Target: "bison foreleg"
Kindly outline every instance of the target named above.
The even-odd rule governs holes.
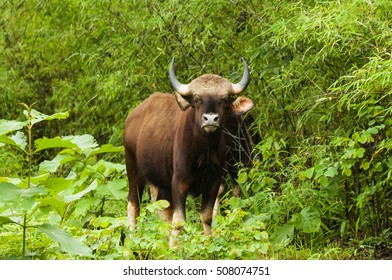
[[[220,184],[216,184],[218,185],[210,186],[212,187],[205,192],[207,193],[203,193],[202,199],[201,212],[201,219],[203,226],[203,230],[205,235],[210,235],[211,233],[211,227],[214,211],[214,207],[216,204],[216,200],[220,201],[219,200],[218,196],[218,192],[220,188]]]
[[[173,207],[173,213],[172,226],[173,228],[171,234],[170,241],[169,243],[170,247],[174,247],[176,242],[175,240],[183,228],[186,220],[185,209],[186,198],[188,193],[189,185],[184,181],[177,183],[176,180],[173,180],[173,186],[178,186],[172,189]]]

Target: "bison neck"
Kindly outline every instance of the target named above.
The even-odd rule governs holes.
[[[220,129],[212,133],[206,133],[196,124],[194,110],[188,110],[187,115],[187,120],[185,123],[184,131],[192,132],[184,136],[189,139],[183,141],[190,153],[191,158],[195,164],[196,161],[199,168],[200,167],[208,165],[214,165],[219,167],[223,164],[224,160],[224,148],[225,146],[223,134]]]
[[[211,182],[215,182],[220,181],[224,160],[225,150],[224,137],[220,130],[213,133],[206,133],[202,132],[201,128],[195,125],[194,114],[193,110],[189,110],[185,113],[188,113],[187,119],[179,134],[180,144],[176,147],[178,147],[177,159],[183,164],[179,171],[183,173],[184,179],[189,183],[189,190],[191,194],[197,196],[206,191],[206,188],[210,188]]]

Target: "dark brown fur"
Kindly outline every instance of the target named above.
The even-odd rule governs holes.
[[[170,206],[160,213],[165,220],[173,225],[173,229],[170,242],[171,247],[175,244],[174,238],[180,233],[185,221],[185,203],[188,193],[198,196],[202,194],[201,218],[205,235],[210,234],[214,203],[217,196],[222,176],[226,150],[223,128],[236,115],[240,115],[253,108],[253,102],[248,98],[241,96],[233,101],[233,95],[232,88],[237,89],[229,81],[219,76],[207,74],[194,80],[186,87],[190,92],[186,94],[175,93],[175,95],[160,93],[153,94],[130,113],[125,124],[124,141],[127,173],[129,181],[128,212],[131,231],[135,228],[136,218],[139,214],[140,201],[145,184],[148,182],[155,186],[157,200],[163,199],[170,202]]]

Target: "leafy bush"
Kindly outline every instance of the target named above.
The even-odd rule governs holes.
[[[26,235],[21,234],[18,240],[29,240],[26,245],[40,242],[50,249],[49,257],[61,258],[60,250],[44,232],[23,226],[24,216],[27,226],[37,226],[50,217],[49,224],[65,230],[89,244],[97,258],[261,258],[265,257],[336,258],[343,253],[344,258],[371,257],[389,258],[391,250],[391,97],[391,2],[386,0],[376,1],[204,1],[82,1],[76,0],[40,2],[8,0],[1,3],[2,11],[0,41],[0,118],[9,120],[3,128],[0,159],[8,164],[0,167],[2,179],[2,186],[14,189],[15,197],[33,185],[39,188],[12,207],[15,213],[2,213],[2,234],[7,235],[3,227],[27,229]],[[139,236],[138,242],[126,241],[125,248],[118,245],[124,225],[125,185],[121,151],[110,151],[122,143],[123,121],[129,111],[153,92],[171,90],[167,77],[168,63],[175,56],[180,81],[187,82],[205,72],[214,72],[235,81],[240,78],[240,57],[245,57],[250,66],[252,80],[246,93],[258,104],[253,113],[256,120],[251,132],[260,134],[262,141],[256,144],[253,168],[240,170],[238,181],[242,190],[242,198],[224,197],[222,215],[216,221],[216,242],[198,234],[198,216],[190,210],[187,232],[198,242],[192,243],[187,234],[181,236],[184,247],[181,256],[168,249],[163,241],[166,228],[148,209],[141,218],[143,222],[158,230]],[[33,108],[44,112],[70,111],[67,122],[37,122],[34,126],[34,142],[21,134],[28,126],[17,105],[21,100],[29,104],[39,101]],[[48,201],[47,214],[37,203],[56,196],[62,193],[60,212]],[[258,248],[250,248],[245,241],[264,232]],[[224,242],[219,230],[246,237]],[[346,247],[363,248],[364,255],[344,251]],[[83,196],[67,203],[63,197],[79,194]],[[200,249],[202,243],[211,245],[210,254]],[[255,219],[255,227],[239,227]],[[318,255],[327,245],[333,247],[324,255]],[[303,248],[304,255],[294,253],[293,248]],[[103,152],[99,154],[89,154],[85,149]],[[105,184],[114,190],[104,194]],[[16,130],[8,131],[9,126],[16,125]],[[236,216],[231,225],[227,219]],[[40,213],[44,220],[36,220]],[[146,225],[141,231],[149,231]]]
[[[58,113],[51,115],[45,115],[24,104],[26,121],[10,121],[0,120],[0,145],[8,144],[23,153],[26,158],[26,165],[20,168],[21,177],[0,177],[0,225],[12,224],[10,228],[15,230],[15,225],[19,226],[22,233],[22,257],[28,256],[27,231],[36,229],[45,234],[60,245],[60,250],[72,254],[88,257],[92,257],[92,250],[77,239],[74,239],[70,233],[62,228],[65,223],[67,228],[76,230],[77,235],[85,234],[85,223],[95,226],[96,222],[95,217],[111,214],[110,212],[106,213],[104,206],[108,201],[122,199],[126,194],[126,183],[123,177],[125,170],[124,164],[111,163],[99,158],[102,154],[112,152],[120,152],[124,149],[105,144],[99,148],[92,135],[88,135],[47,138],[39,138],[33,141],[33,127],[40,122],[68,118],[68,113]],[[48,149],[55,149],[60,150],[52,160],[37,161],[34,156]],[[79,200],[86,195],[90,196],[84,200]],[[7,251],[3,255],[9,257]],[[27,136],[22,130],[27,130]]]

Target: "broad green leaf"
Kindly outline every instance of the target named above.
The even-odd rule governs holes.
[[[303,181],[306,179],[311,179],[313,176],[315,169],[313,166],[312,168],[310,168],[306,170],[299,173],[299,179]]]
[[[104,196],[110,196],[116,199],[123,199],[128,196],[126,195],[128,194],[127,187],[127,181],[124,179],[116,179],[118,180],[109,181],[109,182],[105,184],[101,184],[97,187],[96,192]]]
[[[42,121],[47,120],[59,120],[68,118],[69,114],[68,112],[64,112],[56,113],[52,115],[47,115],[40,112],[34,109],[31,109],[30,114],[32,118],[31,122],[33,125]],[[26,116],[28,115],[27,110],[25,110],[24,113]]]
[[[22,189],[21,194],[21,195],[16,206],[17,211],[18,210],[29,211],[33,209],[36,205],[37,201],[37,197],[38,198],[47,194],[48,193],[46,189],[42,186],[34,187],[35,186],[26,189]]]
[[[108,161],[103,160],[99,160],[96,164],[92,166],[88,166],[87,169],[90,169],[90,172],[98,172],[102,174],[106,177],[116,172],[121,173],[123,173],[124,172],[126,168],[124,164],[113,163]]]
[[[74,215],[79,216],[85,216],[87,212],[90,208],[95,208],[99,201],[96,199],[92,197],[86,197],[88,198],[84,198],[76,202],[75,210],[74,211]]]
[[[23,181],[19,178],[14,178],[4,177],[0,177],[0,183],[2,182],[6,182],[11,183],[15,185],[18,185]]]
[[[338,172],[336,168],[334,167],[328,167],[327,171],[325,171],[324,175],[328,177],[332,177],[331,178],[336,176],[337,174],[338,176]]]
[[[97,228],[97,227],[106,228],[111,224],[113,220],[115,220],[114,218],[108,217],[97,217],[92,221],[92,225]]]
[[[262,231],[261,233],[261,237],[264,239],[268,239],[269,237],[269,235],[267,231]]]
[[[245,221],[245,225],[254,226],[259,228],[260,229],[265,229],[265,226],[264,221],[268,221],[266,220],[270,219],[271,215],[264,213],[263,213],[256,215],[252,215],[250,218]]]
[[[44,184],[46,187],[46,188],[51,195],[56,195],[63,190],[72,186],[74,182],[72,181],[74,180],[68,180],[64,178],[59,177],[56,177],[52,178],[48,178],[44,183]]]
[[[49,138],[44,137],[35,141],[36,151],[39,151],[52,148],[77,148],[77,144],[72,143],[71,139],[67,139],[61,138],[57,136],[57,137],[49,139]]]
[[[304,174],[306,177],[306,178],[311,179],[313,175],[314,171],[314,167],[307,169]]]
[[[352,139],[356,141],[356,142],[360,142],[363,144],[365,143],[363,143],[361,141],[361,139],[359,133],[358,132],[354,132],[352,136]]]
[[[294,224],[290,223],[288,223],[282,226],[279,226],[271,236],[271,238],[270,238],[272,246],[276,248],[276,249],[280,249],[290,244],[293,239],[294,235]]]
[[[238,257],[242,257],[243,251],[243,250],[236,248],[235,248],[231,250],[230,255],[235,257],[238,258]]]
[[[41,174],[37,176],[31,177],[31,184],[35,184],[36,185],[43,181],[44,181],[48,178],[50,174],[48,173],[45,173]]]
[[[124,179],[117,179],[119,180],[109,181],[107,185],[109,190],[115,199],[124,199],[125,196],[126,198],[128,193],[127,186],[127,181]]]
[[[39,169],[40,173],[45,173],[49,172],[52,173],[56,172],[61,163],[60,161],[52,160],[51,161],[45,160],[39,165]]]
[[[98,185],[97,180],[94,180],[90,185],[90,186],[86,188],[86,189],[75,194],[65,196],[64,199],[65,202],[68,203],[76,200],[80,198],[86,194],[87,193],[95,189],[97,186]]]
[[[24,148],[25,149],[27,145],[27,141],[25,136],[23,132],[19,131],[14,135],[13,136],[1,135],[0,138],[0,142],[2,143],[11,145],[20,149],[25,152]]]
[[[3,202],[11,202],[15,201],[16,202],[19,198],[21,194],[22,190],[21,188],[11,183],[7,182],[0,182],[0,201]]]
[[[241,171],[238,176],[237,180],[238,184],[244,184],[247,180],[248,176],[246,171]]]
[[[295,214],[292,216],[292,220],[296,228],[300,229],[301,230],[306,233],[317,232],[318,232],[321,224],[321,220],[319,211],[316,209],[310,207],[306,207],[299,213]]]
[[[94,219],[91,224],[95,227],[107,228],[108,227],[116,227],[123,226],[125,222],[118,218],[106,217],[98,217]]]
[[[167,208],[171,205],[170,204],[167,200],[159,200],[155,202],[156,206],[156,207],[158,210],[162,210]]]
[[[323,175],[323,176],[320,177],[320,182],[321,186],[326,187],[330,184],[330,179],[328,177]]]
[[[101,148],[95,149],[91,152],[89,156],[91,156],[103,153],[110,153],[115,152],[113,153],[122,152],[124,151],[124,147],[123,146],[117,147],[115,147],[111,144],[105,144],[100,147]]]
[[[370,162],[368,161],[363,161],[360,166],[360,169],[361,167],[364,171],[365,170],[369,169],[370,165]]]
[[[7,144],[18,147],[18,146],[15,142],[15,141],[11,139],[11,138],[6,135],[0,135],[0,141],[1,145],[0,147],[5,146],[3,145]]]
[[[9,120],[11,121],[1,119],[0,122],[0,135],[4,135],[9,133],[13,131],[19,130],[21,129],[29,123],[27,121],[21,122],[13,120]]]
[[[67,112],[63,112],[55,113],[46,117],[45,120],[58,120],[67,119],[69,116],[69,112],[65,111]]]
[[[36,151],[53,148],[67,148],[76,149],[85,153],[86,154],[90,153],[92,148],[98,147],[98,145],[92,135],[86,134],[87,135],[73,136],[69,136],[50,138],[51,139],[44,137],[35,141]]]
[[[11,223],[15,223],[14,221],[7,217],[1,216],[0,217],[0,226],[4,224]]]
[[[372,127],[366,130],[368,131],[368,132],[372,134],[377,134],[379,131],[377,127]]]
[[[315,176],[316,179],[320,178],[324,173],[324,170],[327,169],[326,165],[324,164],[318,164],[314,166],[314,170]]]
[[[26,148],[27,144],[27,139],[24,133],[20,131],[19,131],[14,135],[9,138],[14,141],[14,142],[17,146],[18,147],[23,150]]]
[[[0,185],[0,201],[4,203],[8,203],[14,209],[20,211],[20,210],[27,211],[31,210],[34,206],[36,202],[36,198],[47,193],[44,187],[32,187],[25,189],[19,187],[11,183],[3,182]]]
[[[356,151],[356,157],[359,158],[363,158],[364,154],[366,150],[363,148],[358,148]]]
[[[64,215],[67,205],[64,201],[57,197],[53,197],[49,196],[50,197],[46,197],[40,200],[40,205],[41,207],[50,206],[50,208],[54,209],[56,212],[62,216]]]
[[[28,198],[36,196],[42,196],[47,194],[48,193],[46,189],[42,186],[32,186],[32,187],[25,189],[21,189],[21,198]]]
[[[262,243],[259,249],[260,252],[264,254],[267,254],[269,250],[269,246],[270,247],[268,243],[264,242],[265,243]]]
[[[360,142],[360,143],[364,144],[365,143],[369,143],[374,142],[374,139],[369,131],[364,131],[361,133]]]
[[[20,211],[24,211],[27,212],[33,210],[37,204],[37,200],[36,196],[32,196],[30,197],[26,197],[20,200],[15,206],[16,210]]]
[[[119,173],[125,172],[126,168],[125,164],[123,164],[107,162],[106,165],[106,169],[104,173],[105,176],[107,177],[116,172]]]
[[[261,231],[263,232],[259,232],[255,234],[254,233],[254,238],[257,240],[263,240],[261,239],[267,240],[269,237],[268,233],[265,231]]]
[[[64,139],[70,139],[72,143],[76,144],[80,149],[80,150],[85,151],[83,150],[91,148],[95,148],[99,145],[96,142],[96,141],[92,135],[86,134],[85,135],[75,136],[64,137]]]
[[[162,210],[169,207],[170,205],[170,203],[166,200],[159,200],[147,206],[147,210],[151,212],[155,212],[157,210]]]
[[[348,177],[352,175],[352,171],[350,167],[345,167],[344,169],[343,167],[342,173],[347,176],[348,176]]]
[[[75,156],[69,153],[62,153],[57,155],[56,156],[56,157],[49,161],[47,160],[43,161],[40,165],[39,170],[41,173],[51,172],[52,173],[56,172],[60,165],[77,160],[78,158]]]
[[[370,133],[363,133],[360,137],[358,142],[361,142],[359,143],[364,144],[369,141],[369,142],[373,142],[374,141],[373,137],[371,137]]]
[[[66,231],[53,225],[49,224],[44,224],[36,226],[39,230],[47,235],[53,240],[59,243],[62,249],[66,252],[77,255],[84,256],[92,257],[92,251],[89,247],[85,246],[82,242],[74,238]]]

